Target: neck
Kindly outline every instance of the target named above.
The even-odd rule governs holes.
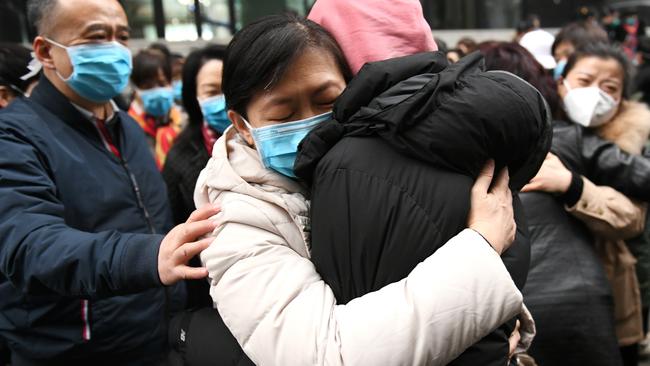
[[[44,74],[57,90],[61,92],[69,101],[93,113],[94,116],[101,119],[105,119],[108,117],[108,113],[110,106],[110,101],[99,103],[90,101],[80,96],[73,90],[57,75],[55,71],[47,69],[44,69]]]

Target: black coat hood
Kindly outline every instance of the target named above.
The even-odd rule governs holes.
[[[439,52],[429,52],[384,61],[366,64],[336,102],[332,120],[324,123],[314,130],[302,141],[294,169],[297,176],[310,183],[319,160],[344,136],[379,135],[397,150],[410,156],[456,172],[476,177],[487,159],[494,158],[498,167],[509,166],[512,190],[519,190],[536,174],[550,147],[552,135],[550,111],[542,96],[535,88],[515,75],[501,71],[484,71],[483,58],[479,53],[471,54],[455,64],[448,66],[445,55]]]

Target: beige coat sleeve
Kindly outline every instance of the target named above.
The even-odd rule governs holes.
[[[277,231],[261,229],[269,222],[261,213],[249,209],[247,218],[258,222],[253,225],[231,222],[225,223],[212,244],[200,255],[208,270],[211,283],[210,293],[225,323],[249,357],[258,365],[445,365],[487,334],[522,311],[522,297],[498,255],[480,235],[469,229],[462,232],[415,268],[405,279],[353,300],[344,305],[338,305],[331,289],[321,278],[310,260],[294,251]]]
[[[597,236],[613,240],[625,240],[639,235],[643,232],[646,216],[647,204],[632,201],[621,193],[607,186],[597,186],[583,176],[584,187],[582,194],[576,205],[567,209],[572,215],[580,220]]]

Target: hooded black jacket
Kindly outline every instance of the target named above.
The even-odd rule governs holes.
[[[340,304],[406,277],[413,268],[466,226],[471,187],[483,164],[490,158],[494,158],[498,167],[509,166],[512,191],[517,191],[535,175],[550,147],[551,135],[550,115],[542,96],[529,84],[509,73],[483,71],[481,55],[474,54],[449,67],[442,53],[425,53],[365,65],[337,101],[332,120],[319,126],[302,141],[295,167],[296,174],[312,184],[312,236],[311,241],[312,259],[323,278],[332,288]],[[512,322],[502,326],[462,354],[452,365],[505,365],[508,353],[508,338],[512,330]],[[515,242],[503,256],[504,262],[520,290],[526,281],[530,249],[519,201],[516,195],[514,201],[518,230]]]

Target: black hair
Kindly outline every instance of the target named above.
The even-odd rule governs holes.
[[[147,47],[147,49],[160,53],[164,57],[165,61],[169,66],[169,67],[163,70],[163,71],[169,80],[173,79],[172,78],[172,54],[169,48],[164,43],[158,42],[154,42]],[[166,72],[169,71],[169,74]]]
[[[162,69],[165,76],[170,83],[171,81],[171,71],[170,66],[161,52],[153,50],[145,49],[137,53],[133,60],[133,69],[131,75],[131,80],[135,85],[136,87],[140,88],[147,82],[153,80],[158,80],[159,70]]]
[[[434,36],[434,41],[438,47],[438,51],[447,54],[445,53],[449,52],[449,47],[445,41],[439,38],[435,37]]]
[[[27,17],[30,24],[37,29],[38,34],[44,34],[46,30],[46,25],[48,18],[52,18],[52,12],[58,3],[58,0],[28,0],[26,5],[27,9]]]
[[[572,44],[576,49],[588,44],[593,43],[608,42],[608,36],[604,29],[599,26],[587,21],[579,21],[570,23],[561,29],[556,36],[551,48],[551,53],[554,57],[557,48],[561,43],[568,42]]]
[[[524,19],[520,20],[516,27],[516,32],[519,34],[525,33],[529,31],[533,30],[538,26],[540,25],[541,21],[538,15],[534,14],[530,14]]]
[[[631,68],[630,63],[627,57],[619,47],[611,45],[607,43],[600,42],[598,43],[588,44],[578,49],[570,56],[564,69],[562,74],[562,78],[566,78],[568,74],[575,66],[578,61],[587,57],[596,57],[602,59],[613,59],[620,65],[623,71],[623,99],[629,99],[629,93],[631,73]]]
[[[352,74],[339,46],[329,32],[316,23],[305,18],[290,14],[266,16],[248,25],[236,34],[228,46],[224,63],[222,87],[225,95],[228,108],[234,110],[246,118],[246,108],[252,97],[259,90],[272,88],[279,81],[295,59],[309,47],[322,49],[330,53],[339,67],[345,80],[350,81]]]
[[[18,44],[12,43],[0,43],[0,85],[10,88],[13,94],[18,95],[25,92],[29,85],[34,81],[38,79],[38,75],[35,75],[27,80],[21,80],[21,77],[29,72],[28,65],[31,60],[31,55],[30,50]]]
[[[210,60],[223,60],[225,56],[226,50],[225,46],[217,45],[209,45],[204,48],[191,52],[188,56],[182,70],[182,102],[185,110],[188,115],[188,125],[178,138],[180,140],[187,138],[193,140],[200,139],[201,133],[201,128],[203,121],[203,117],[197,97],[197,76],[203,66]]]
[[[155,50],[161,52],[167,60],[171,60],[171,56],[172,56],[171,52],[167,46],[163,43],[159,42],[155,42],[150,44],[147,48],[151,50]]]
[[[480,48],[481,52],[485,58],[485,65],[487,70],[501,70],[510,72],[520,77],[537,89],[544,98],[548,104],[552,114],[556,113],[560,105],[560,100],[557,90],[556,84],[551,75],[535,58],[528,50],[519,44],[514,42],[501,42],[499,43],[487,44]]]

